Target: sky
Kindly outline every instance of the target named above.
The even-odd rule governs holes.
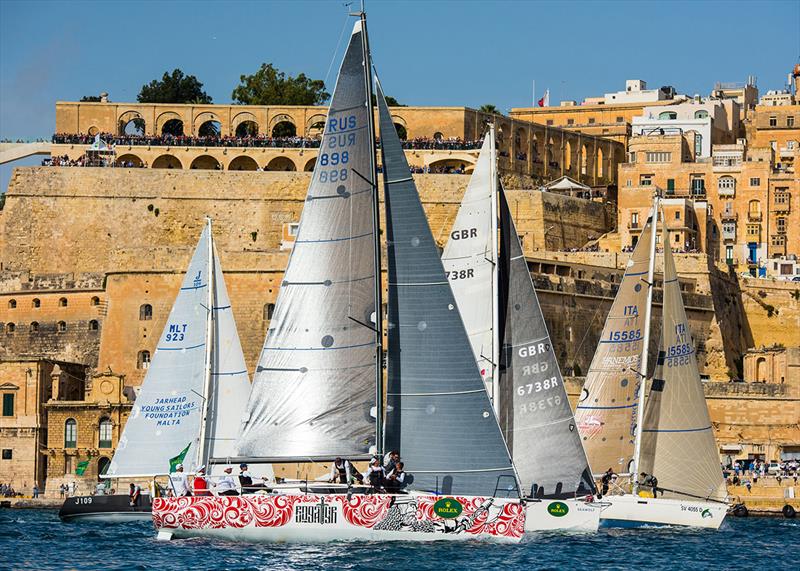
[[[624,79],[645,79],[650,87],[673,85],[679,93],[708,95],[715,82],[741,82],[755,74],[760,91],[783,88],[790,68],[800,60],[800,0],[747,2],[547,1],[390,1],[366,0],[372,55],[386,92],[407,105],[470,106],[493,104],[503,111],[532,104],[532,85],[535,80],[538,99],[549,87],[552,105],[563,98],[576,100],[624,89]],[[210,0],[86,1],[0,0],[0,139],[50,138],[55,128],[55,101],[108,92],[112,101],[134,101],[142,85],[177,67],[198,78],[215,103],[228,103],[241,75],[253,73],[265,61],[290,74],[325,79],[331,92],[351,21],[343,0],[214,1]],[[0,188],[5,189],[11,168],[0,167]]]

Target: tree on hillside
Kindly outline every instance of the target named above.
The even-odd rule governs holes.
[[[240,85],[233,90],[232,97],[235,103],[246,105],[319,105],[324,103],[330,96],[323,81],[312,79],[301,73],[296,77],[288,76],[276,68],[270,63],[263,63],[255,74],[249,75],[240,75]]]
[[[82,96],[79,101],[82,102],[100,102],[101,98],[98,96]]]
[[[409,105],[402,104],[397,101],[397,99],[391,96],[385,95],[385,99],[388,107],[406,107]],[[377,101],[375,96],[373,93],[372,100],[373,106],[377,106]]]
[[[202,90],[203,84],[193,75],[186,75],[179,69],[174,69],[171,74],[166,71],[161,80],[154,80],[147,84],[143,85],[137,98],[140,103],[190,103],[207,104],[212,102],[212,98]]]
[[[491,104],[483,104],[479,109],[480,112],[492,114],[501,114],[501,113],[495,105]]]

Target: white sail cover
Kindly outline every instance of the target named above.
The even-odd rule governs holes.
[[[191,472],[196,466],[202,419],[204,412],[203,396],[206,379],[206,341],[208,324],[210,231],[207,225],[203,232],[161,336],[139,393],[131,412],[106,475],[110,477],[149,476],[169,473],[170,461],[188,447],[184,462],[186,472]]]
[[[501,188],[500,194],[501,243],[500,256],[500,285],[501,331],[499,417],[525,495],[542,498],[564,498],[590,494],[594,488],[593,478],[569,402],[567,393],[519,238],[505,195]],[[484,299],[471,299],[472,304],[489,303]]]
[[[364,80],[364,57],[360,21],[353,30],[333,95],[321,145],[296,238],[255,375],[236,454],[243,457],[300,459],[305,458],[364,455],[375,442],[375,426],[369,410],[375,405],[376,353],[377,338],[372,323],[376,309],[371,158],[374,143],[369,134],[367,115],[371,107]]]
[[[488,392],[491,396],[493,376],[493,305],[490,301],[493,296],[492,282],[496,257],[492,232],[496,227],[492,220],[493,208],[492,176],[493,171],[491,162],[495,160],[493,139],[486,135],[476,166],[464,195],[442,257],[445,273],[457,302],[480,371]]]
[[[251,387],[238,333],[221,266],[215,248],[214,263],[214,287],[212,368],[211,389],[208,400],[206,423],[207,431],[207,458],[223,458],[235,455],[235,444],[241,428],[241,419],[245,410]],[[214,472],[218,472],[222,469],[217,466]]]
[[[664,489],[664,497],[706,498],[724,501],[727,494],[712,426],[698,370],[695,349],[689,328],[669,241],[664,239],[663,321],[660,348],[655,372],[645,404],[639,471],[657,477],[659,487]]]
[[[610,468],[617,473],[629,473],[634,452],[638,399],[638,386],[642,379],[641,361],[645,322],[645,309],[648,288],[646,282],[649,263],[652,225],[649,219],[629,260],[618,291],[607,318],[578,403],[575,417],[592,470],[596,475]]]
[[[448,494],[487,496],[518,496],[514,470],[494,412],[478,370],[471,347],[415,185],[381,89],[377,83],[386,212],[388,287],[388,378],[385,443],[387,449],[399,451],[407,469],[414,477],[409,489]]]

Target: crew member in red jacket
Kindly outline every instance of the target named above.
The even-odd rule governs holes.
[[[209,485],[207,480],[205,476],[205,466],[200,466],[196,471],[195,477],[193,481],[193,496],[210,496],[212,495],[209,489]]]

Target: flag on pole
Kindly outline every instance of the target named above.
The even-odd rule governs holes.
[[[550,105],[550,95],[549,90],[548,88],[545,92],[544,96],[538,100],[538,103],[539,107],[549,107]]]
[[[88,460],[86,461],[79,462],[76,468],[76,475],[83,476],[85,472],[88,467],[90,462]]]
[[[170,462],[169,471],[170,473],[175,472],[178,465],[183,463],[183,461],[187,454],[191,446],[190,442],[178,455],[170,459],[169,464]]]

